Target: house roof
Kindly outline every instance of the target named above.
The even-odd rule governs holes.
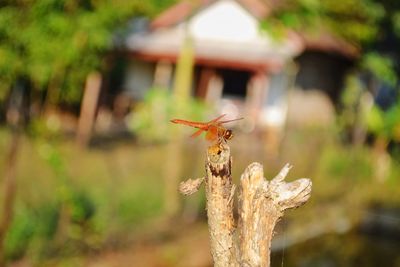
[[[165,12],[153,22],[151,29],[147,32],[141,32],[133,34],[127,39],[126,44],[131,53],[138,57],[149,60],[176,60],[185,39],[190,36],[193,41],[193,46],[195,53],[195,59],[197,63],[224,67],[262,69],[274,72],[279,70],[287,59],[299,54],[303,48],[302,43],[296,34],[288,34],[284,40],[278,42],[266,34],[260,33],[257,18],[254,13],[258,12],[257,16],[261,16],[269,10],[262,8],[260,0],[225,0],[221,1],[215,0],[201,0],[202,6],[189,21],[193,7],[189,2],[180,2]],[[243,6],[245,5],[254,11],[250,11]]]
[[[259,33],[256,20],[267,17],[270,12],[279,5],[279,1],[275,0],[264,1],[260,0],[204,0],[192,1],[184,0],[169,8],[151,22],[149,31],[136,33],[129,36],[126,42],[127,47],[131,54],[150,60],[165,59],[175,61],[182,46],[183,40],[187,37],[188,29],[196,19],[197,14],[204,14],[211,6],[215,7],[222,3],[232,3],[241,13],[243,17],[250,17],[244,23],[252,21],[248,26],[252,29],[253,35],[238,40],[240,34],[236,31],[244,24],[237,24],[242,22],[237,14],[227,22],[222,18],[226,13],[227,7],[219,8],[219,12],[210,25],[216,25],[211,29],[202,27],[202,31],[208,36],[193,36],[194,40],[195,60],[199,63],[228,66],[246,66],[246,68],[262,68],[274,71],[279,66],[283,66],[287,59],[296,56],[306,49],[337,53],[350,58],[355,58],[358,54],[357,48],[339,38],[327,33],[312,35],[292,31],[288,31],[287,35],[283,41],[277,43],[267,36]],[[221,26],[226,28],[231,36],[224,40],[221,36],[227,32],[221,32]]]
[[[301,32],[297,32],[298,36],[304,43],[304,49],[325,51],[340,54],[347,57],[352,58],[358,57],[359,53],[359,48],[351,43],[345,41],[341,38],[327,32],[320,31],[322,32],[316,36],[316,34],[312,35]],[[219,0],[199,0],[194,5],[194,1],[184,0],[167,9],[151,22],[151,28],[153,29],[170,27],[184,21],[198,10],[204,8]],[[279,8],[279,5],[283,2],[280,0],[235,0],[240,4],[255,17],[259,19],[267,17],[274,9]]]
[[[358,47],[346,41],[341,38],[327,32],[323,32],[316,35],[301,33],[297,33],[304,43],[306,49],[309,50],[320,51],[324,51],[339,54],[345,57],[350,58],[357,58],[360,52]]]
[[[273,72],[278,71],[283,66],[285,61],[291,55],[284,55],[293,50],[289,48],[284,45],[280,47],[272,46],[268,46],[264,43],[257,44],[253,44],[251,50],[241,44],[227,43],[218,41],[202,40],[198,40],[192,44],[195,52],[194,58],[197,63],[217,67],[221,67],[236,68],[252,70],[268,70]],[[158,34],[144,38],[138,36],[133,42],[131,53],[136,57],[151,61],[164,60],[175,62],[182,46],[181,41],[185,38],[183,32],[176,32],[172,38]]]
[[[264,13],[268,10],[260,8],[261,2],[257,0],[230,0],[218,1],[202,0],[203,8],[197,9],[197,13],[189,21],[187,18],[193,7],[189,2],[181,2],[165,12],[158,18],[153,23],[150,31],[133,34],[127,39],[127,47],[134,56],[149,60],[166,60],[175,61],[179,54],[184,40],[190,36],[193,41],[195,63],[224,67],[242,68],[260,70],[278,71],[288,59],[300,53],[303,47],[297,36],[291,33],[281,42],[274,41],[270,36],[260,33],[254,12]],[[243,6],[253,8],[252,12]]]
[[[206,0],[192,1],[184,0],[174,5],[167,9],[152,21],[151,26],[152,29],[162,28],[166,27],[170,27],[184,21],[193,14],[197,11],[206,7],[213,3],[219,0]],[[260,0],[237,0],[237,2],[247,9],[254,17],[258,18],[262,18],[267,16],[271,10],[271,6],[269,6],[264,2]]]

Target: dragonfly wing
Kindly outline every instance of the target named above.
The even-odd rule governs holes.
[[[232,119],[231,120],[219,121],[218,124],[222,124],[226,123],[240,120],[244,119],[243,116],[242,118]]]
[[[190,121],[179,119],[174,119],[170,121],[173,123],[180,124],[189,126],[201,129],[207,127],[207,123],[198,122]]]
[[[190,137],[194,138],[199,136],[204,130],[205,129],[200,129],[198,130],[191,135]]]
[[[208,122],[207,124],[211,124],[217,122],[225,116],[227,114],[223,114],[214,119]]]
[[[217,122],[226,115],[224,114],[210,121],[205,123],[203,122],[187,121],[189,120],[176,119],[170,120],[170,122],[178,124],[181,124],[197,128],[207,130],[208,126]]]

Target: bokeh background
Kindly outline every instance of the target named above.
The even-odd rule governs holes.
[[[174,118],[206,122],[224,113],[228,119],[243,117],[241,121],[225,124],[236,134],[230,143],[233,159],[233,178],[237,182],[247,165],[254,161],[263,163],[266,178],[271,179],[287,161],[294,165],[287,180],[308,177],[313,181],[312,196],[306,205],[285,215],[277,227],[272,249],[272,266],[400,266],[400,105],[399,92],[400,2],[393,0],[194,0],[190,1],[162,0],[91,0],[5,0],[0,3],[0,249],[0,266],[199,266],[211,266],[203,189],[189,197],[181,197],[177,190],[180,181],[204,176],[205,151],[209,144],[203,137],[189,138],[195,129],[169,122]]]

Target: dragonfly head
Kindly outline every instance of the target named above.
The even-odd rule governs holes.
[[[229,140],[233,138],[233,134],[232,130],[226,130],[223,137],[224,137],[225,140]]]

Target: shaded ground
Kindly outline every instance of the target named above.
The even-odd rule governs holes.
[[[132,266],[155,267],[166,267],[170,266],[183,267],[203,267],[212,266],[211,257],[209,247],[208,233],[205,225],[196,225],[185,231],[174,239],[166,240],[157,244],[153,243],[144,243],[136,245],[128,249],[116,252],[107,252],[98,257],[92,257],[88,258],[86,263],[88,267],[109,267]]]
[[[203,223],[184,225],[178,223],[162,231],[155,231],[151,233],[141,233],[132,243],[114,250],[105,250],[76,257],[58,258],[54,260],[48,260],[35,266],[54,267],[126,267],[134,266],[149,267],[212,267],[212,262],[210,252],[207,225]],[[400,239],[392,231],[392,238],[389,239],[375,231],[365,231],[363,227],[340,233],[333,231],[324,234],[294,245],[290,245],[290,230],[284,226],[280,225],[277,230],[277,235],[274,241],[283,242],[283,248],[275,249],[272,255],[271,267],[294,266],[346,266],[350,267],[357,266],[371,267],[386,266],[400,267]],[[34,266],[25,260],[11,265],[9,267],[30,267]],[[400,221],[399,217],[390,217],[399,225]],[[306,232],[311,230],[303,226],[302,230]],[[282,224],[286,224],[285,218]]]
[[[146,235],[138,237],[132,244],[125,247],[114,250],[107,250],[92,254],[84,255],[80,257],[57,258],[56,260],[50,260],[40,263],[40,266],[67,266],[104,267],[117,267],[130,266],[153,267],[205,267],[212,266],[212,261],[209,248],[208,232],[206,224],[198,223],[197,224],[178,227],[172,231],[154,234],[151,236]],[[12,267],[30,267],[34,265],[25,260],[9,265]]]

